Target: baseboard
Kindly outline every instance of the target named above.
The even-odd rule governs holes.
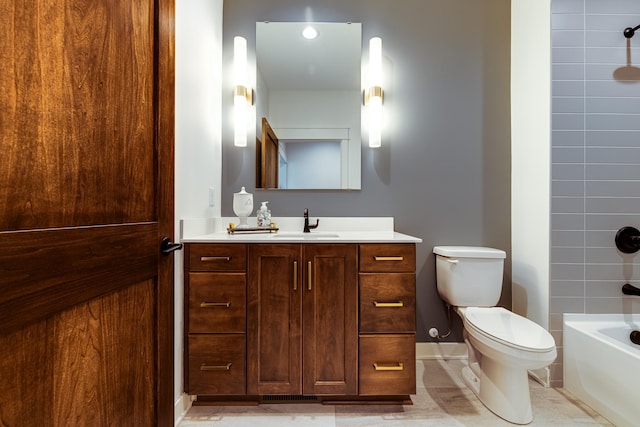
[[[464,343],[452,342],[433,343],[427,342],[418,342],[416,345],[416,360],[441,359],[467,359],[467,348]]]
[[[529,370],[528,372],[530,377],[545,387],[550,387],[550,371],[549,367],[539,369],[535,370]]]
[[[192,405],[190,397],[186,393],[182,393],[176,400],[174,407],[174,425],[178,425],[182,420],[187,411],[189,410]]]

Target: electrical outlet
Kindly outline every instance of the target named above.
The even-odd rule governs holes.
[[[209,189],[209,205],[210,207],[214,207],[215,205],[215,194],[214,189],[215,188],[211,187]]]

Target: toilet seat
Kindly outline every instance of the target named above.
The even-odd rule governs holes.
[[[555,341],[549,332],[533,321],[500,307],[467,307],[459,309],[467,328],[471,328],[476,332],[488,338],[499,342],[509,347],[531,352],[549,352],[555,348]]]

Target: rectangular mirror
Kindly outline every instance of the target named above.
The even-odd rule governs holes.
[[[349,23],[257,22],[256,27],[256,55],[257,73],[256,96],[257,130],[256,188],[299,189],[339,189],[352,190],[361,188],[361,23]],[[303,32],[310,25],[317,33],[314,39],[304,38]],[[278,152],[277,167],[274,162],[274,146]]]

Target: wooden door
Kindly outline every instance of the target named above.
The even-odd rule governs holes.
[[[256,142],[256,177],[257,179],[256,188],[279,188],[279,160],[280,156],[279,139],[269,124],[267,119],[263,117],[262,120],[262,133],[261,131],[262,140]]]
[[[173,257],[160,255],[160,238],[173,235],[174,0],[73,0],[26,1],[0,0],[0,181],[0,424],[10,426],[173,426]]]
[[[303,391],[304,395],[357,395],[358,346],[358,326],[357,321],[358,305],[357,286],[358,288],[357,246],[350,244],[311,244],[304,247],[305,286],[303,300],[303,364],[304,368]]]
[[[247,323],[247,393],[251,395],[276,394],[298,395],[302,393],[302,361],[301,348],[302,294],[304,290],[301,278],[301,246],[288,244],[249,244]]]

